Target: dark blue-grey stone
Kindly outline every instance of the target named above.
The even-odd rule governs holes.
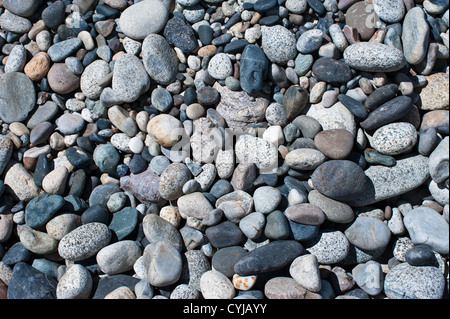
[[[413,266],[434,266],[438,265],[436,257],[433,251],[429,246],[425,245],[417,245],[410,249],[406,252],[405,257],[406,262]]]
[[[34,198],[30,201],[26,207],[25,212],[25,223],[32,228],[38,229],[46,224],[58,211],[63,206],[65,202],[63,197],[59,195],[43,194]]]
[[[129,275],[121,274],[117,274],[119,275],[114,275],[101,278],[99,281],[92,299],[104,299],[106,295],[107,295],[111,292],[120,287],[128,287],[131,291],[135,292],[135,286],[140,280],[139,278],[133,277]]]
[[[359,101],[351,97],[344,94],[339,94],[338,96],[338,100],[354,115],[356,119],[361,120],[363,120],[367,118],[368,114],[368,112],[364,105]]]
[[[238,40],[232,41],[225,46],[224,51],[226,53],[234,54],[242,52],[247,45],[249,44],[247,40],[244,40],[240,39]]]
[[[271,9],[276,7],[278,3],[277,0],[257,0],[254,4],[254,10],[260,12],[265,12]]]
[[[279,24],[281,21],[281,17],[280,19],[279,15],[268,15],[270,16],[265,16],[260,19],[259,22],[260,25],[269,26],[273,26]]]
[[[420,132],[419,139],[418,148],[418,152],[423,155],[425,156],[429,156],[440,142],[440,139],[437,133],[438,133],[436,129],[437,128],[431,127],[424,131]]]
[[[51,29],[55,29],[64,21],[65,17],[65,4],[61,1],[56,1],[49,6],[43,10],[41,17],[47,27]]]
[[[203,45],[210,45],[213,37],[213,29],[208,25],[200,25],[197,32],[199,38]]]
[[[240,85],[243,90],[250,94],[254,94],[260,91],[267,76],[268,68],[268,60],[264,53],[258,46],[254,45],[247,45],[244,50],[241,57],[240,64]]]
[[[319,231],[320,225],[310,225],[298,223],[292,221],[288,219],[288,221],[293,239],[297,241],[305,241],[309,240],[313,238],[317,235]]]
[[[184,98],[184,103],[188,105],[192,104],[197,102],[197,93],[195,89],[190,87],[185,90],[183,98]]]
[[[233,37],[231,33],[226,33],[224,34],[219,36],[213,39],[211,43],[216,46],[220,46],[226,44],[230,42],[232,38]]]
[[[88,152],[77,146],[73,146],[68,148],[65,153],[67,159],[74,167],[79,168],[86,168],[93,164],[94,163],[92,154]]]
[[[109,173],[114,171],[120,159],[120,156],[116,148],[111,144],[103,144],[98,146],[95,150],[93,155],[93,159],[95,163],[101,172]]]
[[[7,298],[10,299],[56,299],[56,288],[58,283],[57,280],[45,274],[24,262],[19,262],[14,266],[8,287]]]
[[[243,276],[258,274],[279,269],[291,263],[297,257],[306,253],[306,251],[302,245],[298,242],[293,240],[277,240],[256,248],[240,258],[238,262],[234,265],[234,270],[236,274]]]
[[[64,197],[64,204],[61,210],[65,212],[81,212],[85,210],[89,207],[88,203],[83,199],[77,196],[71,195],[69,195]]]
[[[326,12],[326,10],[323,4],[318,0],[307,0],[307,2],[310,8],[319,15],[324,15]]]
[[[119,241],[131,234],[136,227],[138,221],[138,217],[139,213],[135,208],[131,207],[126,207],[121,210],[113,214],[112,220],[109,226],[109,228],[116,236]]]
[[[114,184],[102,184],[95,187],[89,197],[89,206],[93,206],[97,204],[99,204],[105,207],[107,207],[106,205],[109,198],[112,194],[122,191],[118,185]]]
[[[408,114],[412,108],[413,102],[411,98],[407,96],[399,96],[385,103],[371,112],[364,121],[360,122],[361,127],[366,130],[375,130],[379,128],[384,125],[391,123],[400,119]]]
[[[210,192],[215,198],[219,198],[225,195],[234,191],[234,189],[228,180],[222,179],[221,179],[216,182],[213,185],[210,190]]]
[[[205,233],[208,239],[213,246],[219,249],[225,247],[234,246],[242,244],[246,239],[245,235],[242,232],[237,225],[229,221],[225,221],[215,226],[209,227],[206,229]]]
[[[264,231],[264,235],[268,238],[274,240],[286,239],[290,233],[290,228],[288,220],[281,211],[277,210],[267,215],[266,219],[266,223]]]
[[[50,164],[51,164],[46,155],[47,154],[42,154],[40,155],[39,155],[33,177],[35,185],[40,188],[42,188],[42,182],[45,176],[52,170]]]
[[[140,154],[134,154],[129,164],[129,168],[132,174],[137,174],[141,173],[147,169],[149,164],[143,158]]]
[[[396,84],[388,84],[379,88],[378,88],[370,94],[367,98],[365,103],[365,107],[370,111],[372,111],[378,107],[389,101],[394,98],[397,94],[398,90],[398,85]]]
[[[105,224],[108,224],[110,219],[110,214],[108,210],[102,206],[98,204],[96,204],[92,206],[85,210],[81,216],[81,223],[83,224],[87,224],[93,222],[97,222]]]
[[[278,180],[278,176],[275,174],[260,174],[255,180],[252,184],[256,187],[267,185],[268,186],[275,186]]]
[[[346,201],[358,198],[368,190],[370,183],[362,168],[357,164],[351,161],[345,160],[329,160],[317,167],[311,177],[314,186],[321,194],[338,201]]]
[[[341,61],[328,58],[323,57],[316,60],[311,68],[316,79],[320,81],[324,81],[328,83],[346,83],[352,79],[352,73],[349,66]]]
[[[198,44],[194,29],[190,25],[184,21],[184,19],[178,16],[174,16],[173,18],[168,21],[165,27],[163,32],[164,36],[169,43],[170,44],[179,48],[185,53],[190,53],[198,48]]]
[[[232,277],[234,274],[234,266],[237,261],[248,252],[242,247],[240,246],[231,246],[229,247],[225,247],[220,249],[213,255],[212,260],[212,267],[216,270],[224,274],[228,277]]]
[[[86,184],[87,174],[86,176],[86,171],[82,169],[79,169],[71,173],[68,184],[69,188],[70,187],[68,195],[73,195],[79,197],[83,194],[84,188]]]
[[[21,242],[17,242],[12,246],[10,247],[1,260],[5,265],[12,266],[20,262],[26,262],[30,259],[31,255],[31,251],[25,248]]]
[[[169,110],[173,105],[173,98],[170,92],[164,88],[157,88],[152,92],[151,97],[151,102],[153,106],[161,112],[165,112]]]

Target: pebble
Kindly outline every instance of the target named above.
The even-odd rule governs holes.
[[[235,289],[230,279],[220,272],[213,270],[209,270],[202,275],[200,279],[200,287],[202,295],[206,299],[233,299],[236,293]]]
[[[235,265],[234,269],[237,274],[243,276],[262,273],[278,269],[292,262],[297,257],[306,253],[305,249],[301,244],[296,241],[290,240],[277,240],[254,249],[240,258]]]
[[[406,61],[401,51],[397,49],[381,43],[374,42],[364,43],[360,42],[351,45],[346,48],[343,54],[344,54],[345,63],[351,67],[362,71],[375,72],[392,72],[397,71],[404,67]]]
[[[126,8],[120,16],[119,24],[122,31],[129,37],[136,40],[142,40],[148,35],[154,33],[159,33],[164,27],[169,17],[169,13],[166,6],[159,1],[153,0],[140,3],[136,3]]]
[[[424,266],[422,267],[412,266],[407,263],[401,263],[390,270],[386,275],[384,282],[384,291],[387,297],[391,299],[441,299],[444,292],[445,280],[438,268],[431,266]]]
[[[317,257],[313,254],[307,254],[298,257],[292,262],[289,271],[290,274],[299,285],[312,292],[319,292],[322,288],[322,283],[320,275],[319,265]]]
[[[157,34],[149,34],[144,40],[142,44],[142,57],[144,66],[151,79],[162,85],[166,85],[174,81],[177,74],[178,63],[175,51],[171,47],[165,38]]]
[[[358,216],[355,220],[350,227],[345,230],[345,234],[349,241],[355,246],[361,249],[366,250],[374,250],[383,248],[387,246],[391,237],[391,233],[389,229],[386,224],[377,219],[373,217],[365,216]]]
[[[401,38],[403,45],[403,50],[406,61],[411,64],[415,65],[421,62],[427,53],[428,41],[428,37],[430,32],[430,28],[427,22],[423,9],[418,7],[414,7],[406,13],[404,18]]]
[[[36,92],[32,82],[25,74],[18,72],[10,72],[12,73],[7,73],[1,76],[0,81],[0,116],[1,120],[7,123],[18,122],[24,121],[28,116],[30,112],[34,109],[36,100]]]
[[[93,256],[101,249],[108,244],[111,238],[111,233],[107,226],[104,224],[96,222],[92,222],[80,226],[63,237],[59,243],[58,248],[58,252],[60,256],[66,259],[76,261],[83,260]]]
[[[2,56],[0,70],[0,174],[0,298],[112,299],[206,299],[217,292],[216,298],[257,299],[344,299],[447,298],[445,264],[448,253],[448,1],[265,0],[251,1],[146,0],[142,1],[108,0],[49,1],[3,0],[0,20]],[[218,272],[217,276],[201,281],[208,272]]]
[[[93,288],[93,282],[92,277],[88,270],[82,265],[78,264],[75,264],[68,268],[62,277],[60,278],[56,287],[56,299],[89,299],[91,293]]]
[[[421,244],[426,244],[439,253],[446,254],[449,250],[448,240],[449,234],[448,228],[445,219],[433,209],[426,207],[418,207],[409,212],[404,218],[404,224],[409,233],[414,244],[418,245]]]
[[[341,231],[337,230],[319,230],[319,233],[313,238],[309,240],[304,242],[305,248],[309,253],[315,256],[320,264],[335,264],[345,259],[348,254],[350,249],[350,245],[349,241],[345,235]]]

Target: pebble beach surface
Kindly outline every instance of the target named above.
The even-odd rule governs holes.
[[[0,299],[449,299],[449,3],[441,0],[62,0],[0,0]]]

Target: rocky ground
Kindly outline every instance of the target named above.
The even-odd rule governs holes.
[[[449,0],[99,0],[0,0],[0,299],[448,299],[449,211]]]

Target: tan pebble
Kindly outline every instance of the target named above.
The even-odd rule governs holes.
[[[106,295],[104,299],[136,299],[136,295],[134,293],[130,288],[123,286],[114,290],[108,294]]]
[[[24,73],[33,81],[39,81],[46,76],[49,70],[51,65],[51,61],[50,58],[47,53],[43,52],[39,52],[25,65],[24,69]]]
[[[217,49],[217,47],[213,45],[206,45],[198,50],[198,54],[200,57],[213,56],[215,53]]]
[[[173,206],[166,206],[161,208],[160,213],[160,217],[167,221],[173,225],[177,228],[180,226],[181,220],[181,216],[177,207]]]
[[[66,167],[62,166],[55,169],[45,176],[42,182],[42,187],[46,193],[51,194],[55,194],[62,195],[65,189],[67,180],[69,173]]]

